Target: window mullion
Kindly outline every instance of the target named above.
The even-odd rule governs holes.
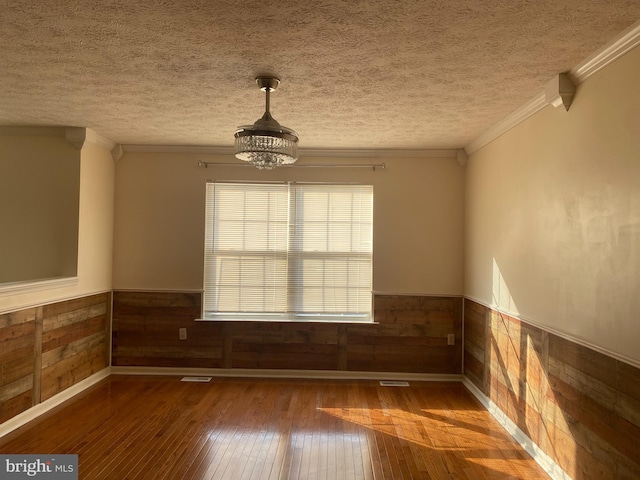
[[[298,308],[298,298],[299,293],[295,283],[298,281],[298,255],[299,241],[296,237],[297,231],[297,209],[296,207],[297,199],[295,186],[288,184],[288,209],[287,228],[288,234],[287,257],[287,279],[286,283],[287,289],[287,313],[290,314],[297,312]]]

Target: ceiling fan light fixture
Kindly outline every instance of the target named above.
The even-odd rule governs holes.
[[[280,82],[276,77],[256,77],[256,82],[266,95],[266,106],[264,115],[252,125],[239,126],[234,135],[235,139],[235,158],[251,163],[260,169],[272,169],[278,166],[293,164],[298,158],[298,135],[294,130],[280,125],[270,114],[270,92],[276,89]]]

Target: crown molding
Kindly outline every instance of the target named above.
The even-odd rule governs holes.
[[[583,82],[592,75],[640,44],[640,20],[609,43],[588,57],[572,69],[568,74],[575,85]],[[465,146],[465,150],[470,155],[499,137],[543,108],[548,105],[543,92],[518,109]]]
[[[110,151],[114,160],[117,161],[123,154],[122,148],[117,144],[109,139],[98,134],[94,131],[90,129],[82,127],[62,127],[40,126],[0,126],[0,136],[40,136],[63,137],[77,149],[81,149],[86,144],[92,144],[100,146]]]
[[[67,127],[65,130],[65,136],[68,141],[78,149],[82,149],[85,144],[93,144],[104,148],[110,151],[116,147],[116,143],[107,138],[100,135],[88,128],[80,127]]]
[[[300,149],[300,156],[309,157],[342,158],[385,158],[389,159],[394,158],[456,158],[458,149]]]
[[[569,73],[573,81],[576,85],[582,82],[598,71],[616,60],[640,44],[640,20],[619,35],[615,40],[598,50],[572,69]]]
[[[112,158],[115,162],[119,160],[123,154],[122,146],[107,138],[100,135],[91,129],[82,127],[67,127],[65,130],[65,136],[68,142],[70,143],[80,150],[87,144],[99,146],[107,150],[111,153]]]
[[[124,150],[121,144],[115,144],[115,145],[111,150],[111,154],[114,161],[115,162],[116,162],[123,156],[124,152]]]
[[[568,111],[575,95],[576,89],[575,84],[568,73],[562,73],[557,75],[545,85],[545,99],[547,103],[557,108],[563,107],[565,111]]]
[[[467,153],[472,154],[511,129],[548,105],[543,92],[509,115],[471,142],[464,148]]]
[[[456,158],[459,164],[464,168],[465,168],[468,162],[469,158],[468,154],[465,148],[461,148],[456,151]]]
[[[86,140],[86,129],[79,127],[69,127],[65,129],[65,136],[66,140],[79,150],[83,147]]]
[[[456,158],[458,154],[458,149],[344,149],[300,149],[300,157],[346,158]],[[236,150],[232,147],[199,145],[155,145],[123,144],[122,149],[127,152],[164,153],[199,154],[233,156]]]
[[[96,133],[96,132],[88,128],[86,130],[87,135],[86,136],[86,141],[90,144],[96,145],[104,148],[109,151],[111,151],[115,148],[117,144],[113,141]]]

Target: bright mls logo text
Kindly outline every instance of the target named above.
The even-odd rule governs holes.
[[[0,478],[5,479],[36,478],[46,478],[52,480],[76,480],[78,469],[78,455],[58,455],[54,457],[50,457],[45,455],[1,455],[0,458],[4,457],[4,462],[0,463],[5,469],[0,468]]]

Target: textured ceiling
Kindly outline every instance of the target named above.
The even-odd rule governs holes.
[[[280,87],[272,96],[272,112],[277,121],[299,132],[301,148],[460,148],[542,91],[545,83],[557,74],[572,68],[640,18],[640,0],[497,0],[271,1],[57,0],[29,2],[6,0],[0,8],[0,125],[85,126],[118,143],[131,144],[231,146],[235,127],[255,122],[264,111],[264,96],[253,80],[258,73],[275,73],[283,80]]]

